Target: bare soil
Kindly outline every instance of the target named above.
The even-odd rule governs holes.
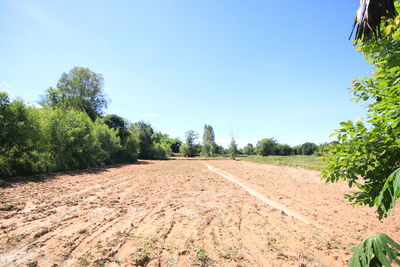
[[[143,161],[137,164],[49,175],[44,179],[33,179],[0,189],[0,266],[232,266],[345,266],[350,256],[349,249],[358,243],[369,234],[383,232],[400,242],[400,209],[380,223],[371,207],[352,207],[342,196],[351,191],[345,184],[326,184],[320,181],[319,172],[296,168],[227,160],[170,160],[165,161]],[[222,175],[236,180],[232,182]],[[210,170],[209,165],[218,172]]]

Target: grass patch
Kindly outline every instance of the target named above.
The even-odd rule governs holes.
[[[246,157],[242,158],[242,160],[259,163],[263,163],[277,165],[281,165],[288,166],[305,168],[307,169],[322,170],[325,166],[321,157],[312,155],[310,156],[301,155],[285,156],[264,156],[253,155]]]
[[[207,251],[204,249],[202,248],[197,251],[197,258],[200,262],[201,266],[207,266],[207,262],[209,259]]]
[[[0,206],[0,211],[10,211],[14,209],[14,206],[10,204],[5,204],[2,206]]]

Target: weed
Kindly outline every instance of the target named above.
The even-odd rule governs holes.
[[[276,238],[272,237],[269,237],[268,240],[268,245],[271,246],[275,245],[276,241],[277,241]]]
[[[38,262],[37,261],[34,261],[27,263],[27,266],[30,267],[37,267],[38,266]]]
[[[153,243],[157,243],[159,240],[157,236],[153,236],[151,239],[152,244]]]
[[[341,242],[336,240],[333,240],[329,241],[326,243],[326,247],[329,249],[339,249],[343,248],[343,246]]]
[[[64,244],[63,247],[65,248],[73,246],[74,243],[72,242],[68,242]]]
[[[231,247],[225,247],[220,251],[220,255],[224,258],[230,260],[236,261],[242,259],[243,257],[243,256],[239,254],[239,250],[237,248]]]
[[[20,242],[23,238],[23,236],[22,235],[18,235],[12,236],[6,235],[6,239],[7,239],[6,243],[10,245],[15,245]]]
[[[147,245],[144,246],[144,247],[135,252],[132,258],[135,265],[138,266],[146,266],[151,259],[150,254],[151,254]]]
[[[79,260],[80,266],[89,266],[90,264],[90,262],[85,258],[80,258]]]
[[[312,254],[304,253],[305,252],[300,252],[299,254],[299,258],[302,259],[303,259],[309,262],[313,262],[316,260],[314,259]]]
[[[202,248],[197,251],[197,258],[201,263],[202,266],[204,266],[208,260],[209,259],[207,251],[204,249]]]
[[[4,204],[0,209],[0,211],[10,211],[15,207],[13,205],[9,204]]]
[[[119,265],[123,264],[122,263],[122,261],[118,259],[114,259],[114,262]]]

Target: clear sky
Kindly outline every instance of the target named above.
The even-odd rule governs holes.
[[[352,102],[348,89],[355,77],[366,76],[371,69],[365,62],[361,54],[357,53],[348,38],[359,0],[322,1],[318,0],[301,1],[241,0],[152,0],[129,1],[89,0],[0,0],[0,91],[7,91],[12,98],[21,97],[28,103],[35,103],[48,87],[55,86],[61,74],[76,66],[88,67],[95,72],[103,74],[105,82],[104,91],[111,100],[107,113],[115,113],[134,122],[140,120],[150,122],[155,129],[182,139],[185,131],[192,129],[202,134],[204,124],[212,124],[219,143],[226,146],[232,133],[241,147],[249,142],[254,143],[263,138],[275,137],[280,143],[296,145],[309,141],[317,143],[329,141],[329,136],[341,121],[364,115],[365,111],[357,104]]]

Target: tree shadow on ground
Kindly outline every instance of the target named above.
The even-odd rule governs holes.
[[[71,176],[83,175],[88,174],[98,174],[107,172],[111,169],[116,169],[121,168],[125,166],[132,165],[141,165],[152,164],[151,162],[144,160],[139,160],[139,161],[132,163],[117,164],[113,165],[109,165],[98,167],[83,169],[64,171],[44,173],[30,175],[24,176],[18,176],[6,178],[0,178],[0,188],[5,188],[28,183],[32,182],[36,183],[40,183],[57,178],[57,177],[66,175]]]

